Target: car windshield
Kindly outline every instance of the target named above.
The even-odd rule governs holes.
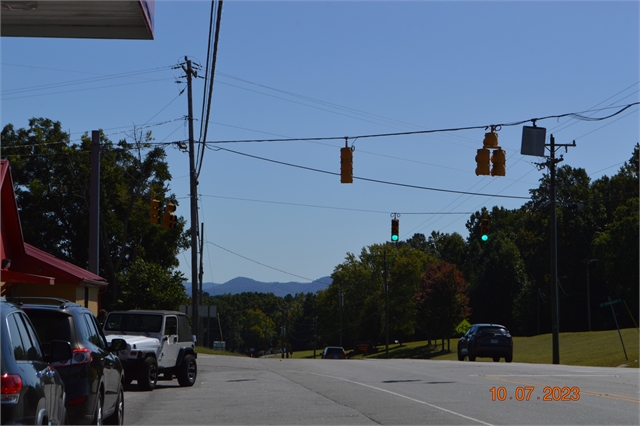
[[[156,333],[160,332],[162,327],[162,315],[131,313],[110,313],[104,326],[105,331],[135,332]]]

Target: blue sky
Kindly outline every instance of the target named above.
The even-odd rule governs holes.
[[[262,281],[306,281],[326,276],[351,253],[390,239],[390,213],[400,213],[400,239],[435,231],[468,235],[465,225],[472,213],[484,207],[519,208],[543,175],[534,165],[543,159],[520,154],[522,126],[505,126],[498,132],[500,146],[507,152],[506,177],[475,176],[475,151],[481,147],[485,129],[398,136],[361,138],[355,136],[504,124],[574,112],[601,118],[639,100],[639,2],[614,2],[505,2],[225,1],[223,9],[211,114],[199,185],[199,216],[205,227],[204,281],[222,283],[240,275]],[[154,41],[11,38],[1,38],[1,124],[26,127],[31,116],[59,120],[74,140],[99,127],[115,142],[130,135],[133,127],[149,126],[157,143],[188,140],[186,92],[181,70],[172,68],[187,57],[205,67],[211,2],[156,1]],[[564,153],[564,164],[585,169],[592,179],[614,174],[630,157],[639,134],[638,106],[605,121],[581,121],[570,117],[537,121],[560,143],[578,143]],[[331,138],[347,136],[354,147],[354,184],[341,184],[338,176],[253,158],[239,153],[338,174],[343,140],[215,144],[219,141],[290,138]],[[177,213],[189,220],[188,155],[169,145],[167,155],[173,179],[170,186],[179,203]],[[201,118],[203,79],[194,81],[194,117]],[[191,279],[191,254],[181,253],[181,271]],[[376,183],[360,178],[417,186],[421,188]]]

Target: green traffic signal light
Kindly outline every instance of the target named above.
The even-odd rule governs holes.
[[[399,239],[399,220],[395,219],[392,219],[392,220],[391,240],[396,243]]]
[[[489,225],[489,220],[485,218],[481,220],[481,240],[484,241],[488,241]]]

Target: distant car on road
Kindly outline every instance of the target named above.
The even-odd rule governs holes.
[[[32,323],[24,312],[4,298],[0,298],[1,374],[1,424],[17,424],[58,425],[67,424],[65,401],[65,388],[63,380],[57,371],[49,365],[48,361],[58,361],[69,360],[72,356],[70,343],[59,341],[51,341],[50,356],[45,356]]]
[[[346,359],[346,354],[343,348],[341,347],[334,346],[330,346],[325,348],[322,355],[322,359]]]
[[[477,357],[492,357],[494,362],[499,362],[500,358],[504,358],[506,362],[512,362],[513,356],[513,342],[512,337],[507,328],[498,324],[474,324],[467,330],[466,334],[459,339],[457,351],[459,361],[464,361],[465,357],[468,357],[469,361],[475,361]]]
[[[116,352],[126,349],[126,342],[121,339],[108,343],[98,324],[92,311],[81,305],[64,299],[37,297],[24,297],[14,299],[20,301],[20,306],[29,317],[37,332],[45,353],[49,352],[52,341],[59,340],[70,342],[73,355],[69,361],[52,363],[64,381],[66,393],[66,409],[70,424],[123,424],[124,412],[124,369]]]

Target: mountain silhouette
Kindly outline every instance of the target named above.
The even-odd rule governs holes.
[[[236,277],[222,284],[218,284],[210,282],[203,283],[203,291],[212,296],[227,294],[238,294],[246,292],[271,293],[279,297],[283,297],[289,294],[294,295],[298,293],[315,293],[319,290],[325,290],[332,281],[329,276],[325,276],[310,283],[294,282],[262,282],[244,277]],[[183,284],[188,295],[192,296],[191,282],[184,282]]]

